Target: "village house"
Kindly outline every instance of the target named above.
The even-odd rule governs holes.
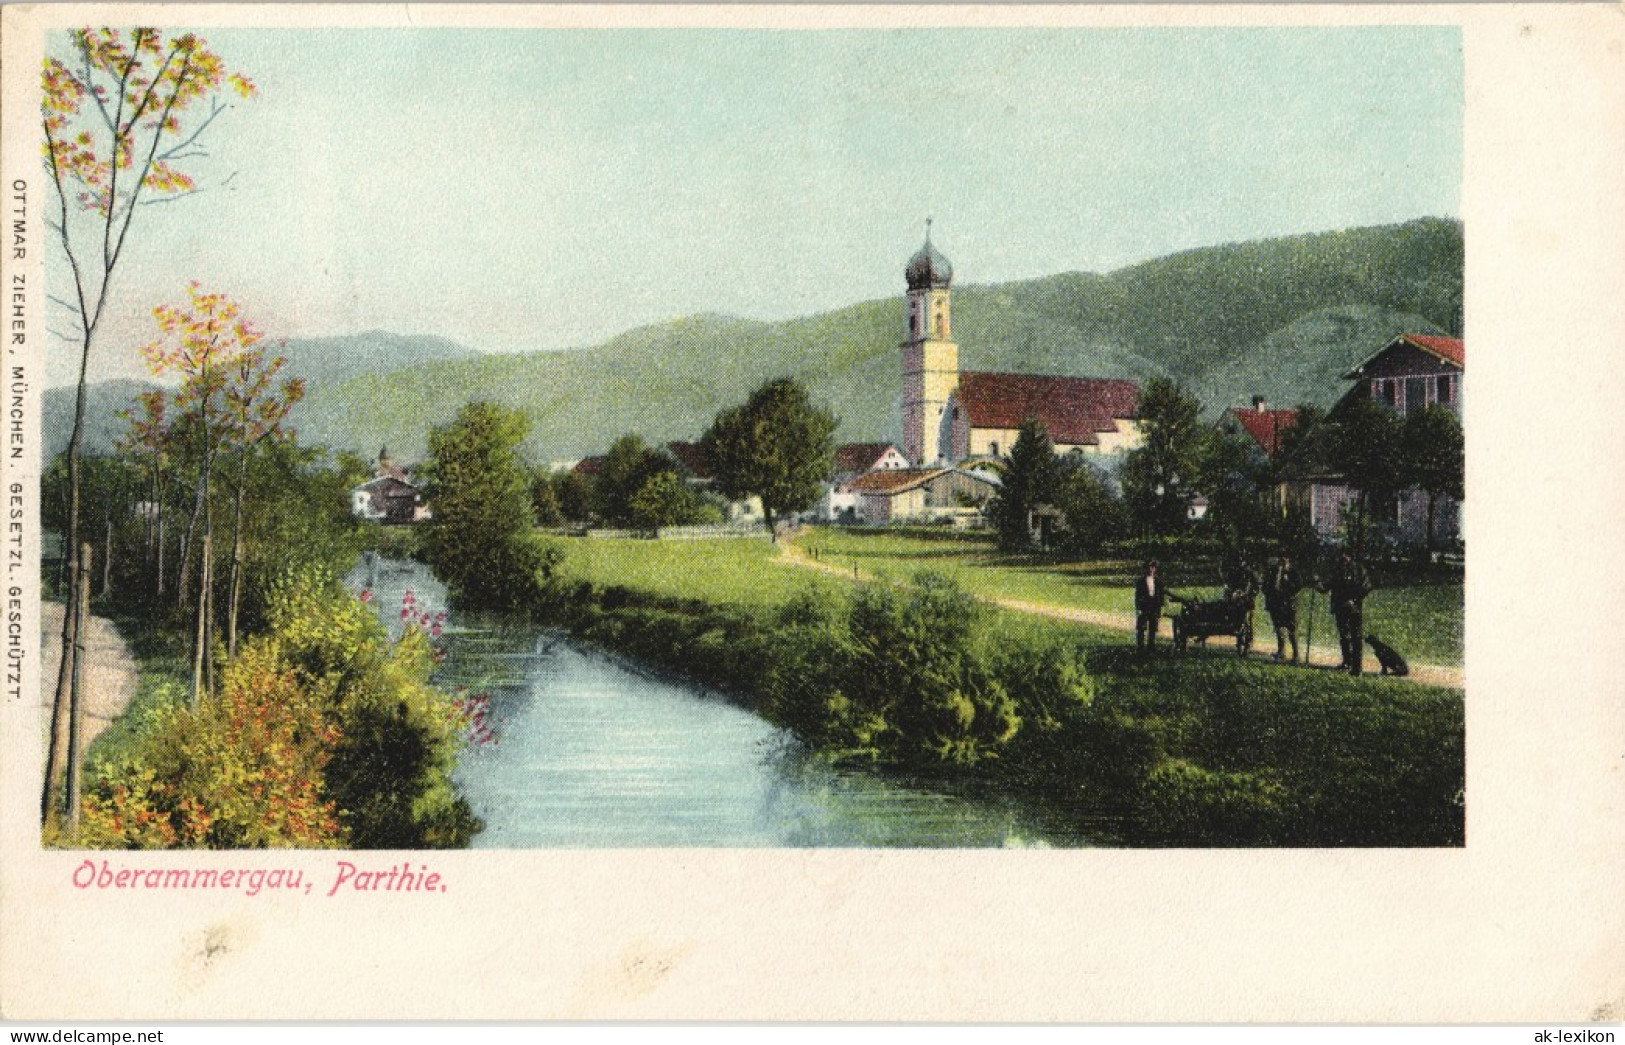
[[[1463,338],[1403,333],[1342,376],[1354,384],[1327,416],[1335,418],[1340,408],[1360,397],[1385,405],[1405,417],[1435,405],[1443,406],[1460,416],[1465,359]],[[1323,537],[1335,536],[1357,500],[1357,491],[1341,482],[1341,477],[1317,463],[1311,455],[1293,478],[1288,496],[1305,510],[1309,524]],[[1398,540],[1406,544],[1420,544],[1427,535],[1428,495],[1413,488],[1400,493],[1391,503],[1375,506]],[[1452,540],[1461,536],[1460,503],[1443,495],[1435,505],[1433,528],[1435,539]]]
[[[1138,383],[1126,380],[961,371],[951,325],[951,264],[930,242],[929,221],[925,244],[907,263],[907,338],[903,343],[903,455],[917,468],[1007,456],[1029,416],[1043,423],[1058,453],[1114,454],[1138,447],[1143,437],[1137,416]]]
[[[350,490],[352,516],[386,525],[404,525],[432,518],[420,488],[411,482],[409,469],[394,465],[386,448],[381,448],[374,470],[374,477]]]
[[[849,484],[860,476],[877,471],[894,471],[908,468],[908,461],[894,443],[858,443],[838,446],[835,453],[834,470],[829,481],[825,485],[825,492],[815,510],[816,517],[822,521],[855,522],[858,517],[860,494],[849,490]]]
[[[679,465],[685,481],[695,491],[705,493],[714,492],[715,482],[699,442],[671,441],[666,444],[666,450]],[[728,518],[730,522],[748,522],[761,521],[763,514],[760,497],[751,496],[741,500],[728,502]]]
[[[844,484],[844,489],[857,499],[856,515],[860,521],[874,525],[905,521],[930,522],[953,520],[968,522],[980,521],[985,504],[998,492],[998,481],[983,473],[951,468],[917,469],[873,470]]]

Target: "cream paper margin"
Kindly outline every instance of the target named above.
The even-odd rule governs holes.
[[[1468,844],[1462,850],[912,851],[677,850],[406,854],[446,876],[448,894],[292,898],[100,893],[68,883],[83,854],[40,851],[37,840],[40,723],[6,692],[0,777],[0,1014],[9,1019],[365,1018],[1420,1022],[1617,1021],[1625,1017],[1625,687],[1616,622],[1625,622],[1618,521],[1625,515],[1620,353],[1625,311],[1625,13],[1615,6],[1455,7],[186,7],[17,7],[4,11],[4,187],[9,234],[13,178],[29,179],[28,343],[22,358],[7,344],[7,404],[14,365],[26,365],[31,454],[36,454],[44,329],[39,265],[49,188],[39,168],[36,106],[42,30],[79,24],[294,25],[772,26],[1460,24],[1466,52],[1466,321],[1475,343],[1471,395],[1466,397],[1472,550],[1467,599]],[[139,866],[297,866],[327,882],[335,857],[315,854],[137,856]],[[38,686],[36,590],[25,592],[26,680]],[[5,486],[25,484],[32,521],[39,461],[5,459]],[[25,569],[4,571],[5,586],[37,576],[37,522],[28,523]],[[14,265],[4,275],[10,321]]]

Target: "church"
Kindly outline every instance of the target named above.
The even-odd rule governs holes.
[[[1139,446],[1142,439],[1137,413],[1139,383],[1127,380],[961,371],[952,331],[951,297],[952,265],[931,243],[929,220],[924,246],[907,262],[907,338],[901,345],[903,361],[903,453],[915,468],[997,459],[1009,453],[1026,418],[1034,417],[1044,425],[1058,453],[1113,454]]]

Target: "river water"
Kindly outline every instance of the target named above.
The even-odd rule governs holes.
[[[444,689],[486,694],[490,740],[464,749],[457,780],[485,829],[473,839],[473,848],[694,846],[699,847],[975,847],[1089,844],[1016,805],[973,799],[905,785],[869,770],[836,767],[809,753],[796,738],[706,688],[667,678],[544,629],[497,630],[461,627],[450,617],[439,640],[447,653],[435,680]],[[370,588],[383,619],[398,633],[403,600],[432,615],[445,608],[445,589],[419,564],[379,559],[366,561],[348,579],[354,589]]]

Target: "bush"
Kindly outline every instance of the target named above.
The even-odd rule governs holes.
[[[170,706],[155,712],[150,728],[129,742],[119,762],[99,766],[84,802],[80,841],[91,846],[248,848],[273,847],[439,848],[465,845],[480,826],[451,781],[466,722],[463,712],[427,683],[433,661],[427,637],[414,629],[392,644],[378,618],[320,566],[291,571],[271,587],[268,632],[250,641],[222,669],[218,690],[193,708]]]
[[[333,801],[323,795],[323,775],[339,733],[324,712],[328,689],[302,686],[274,640],[250,643],[224,669],[218,693],[193,709],[171,708],[132,756],[115,765],[98,767],[96,783],[84,800],[79,841],[87,846],[126,848],[206,847],[213,848],[336,847],[347,842]]]

